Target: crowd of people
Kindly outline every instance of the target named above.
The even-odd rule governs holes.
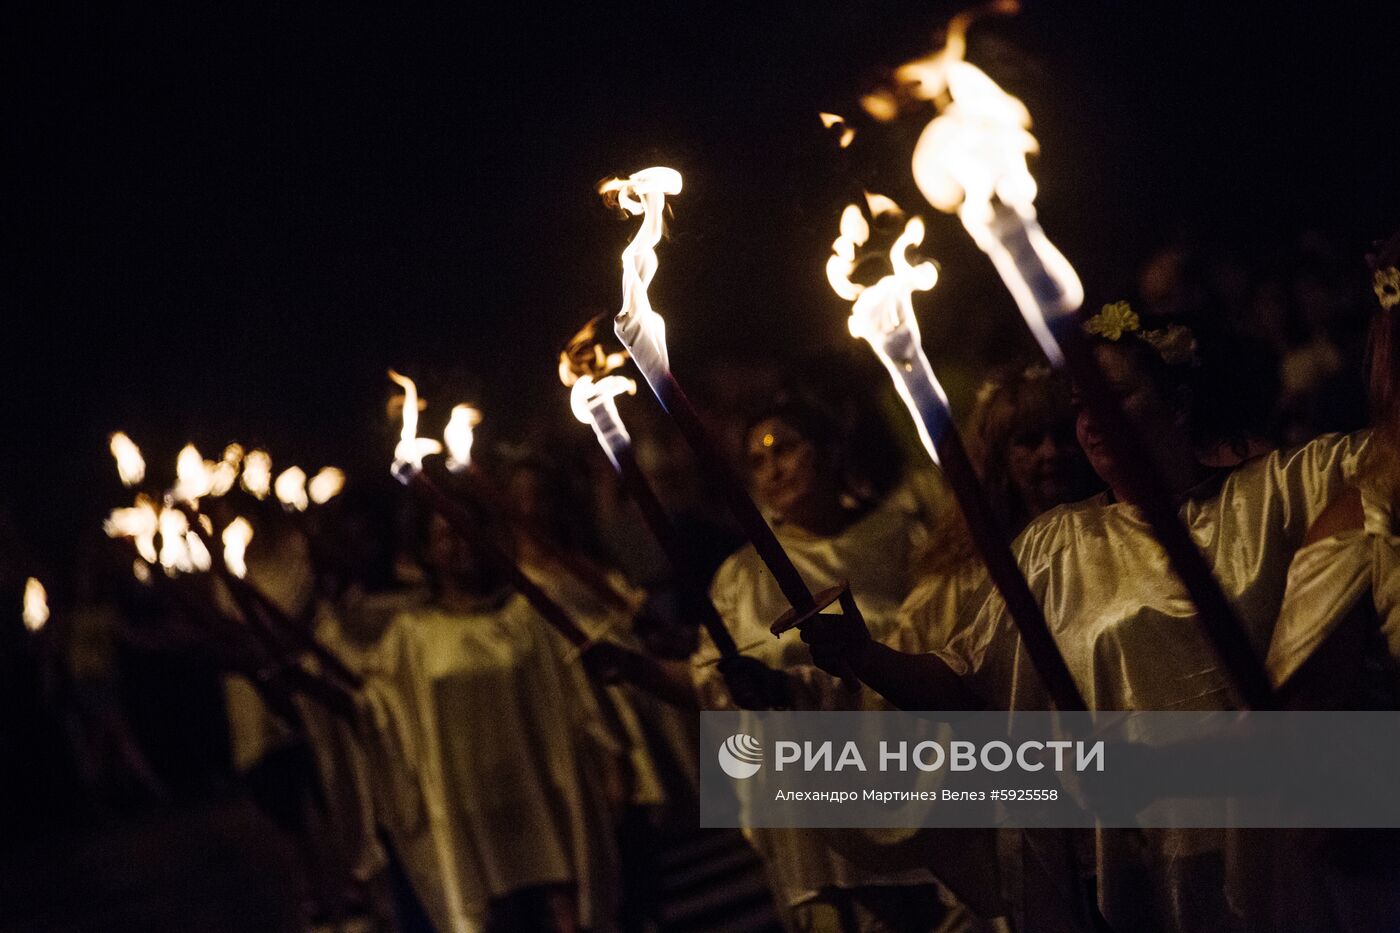
[[[17,839],[52,820],[36,798],[92,816],[221,784],[243,788],[291,838],[311,897],[325,914],[368,913],[387,929],[657,929],[655,867],[667,828],[695,825],[697,710],[1046,710],[1053,706],[949,492],[915,446],[902,408],[840,388],[789,380],[716,429],[809,589],[849,583],[856,610],[823,615],[775,639],[768,628],[788,607],[777,581],[667,438],[634,429],[640,458],[689,548],[689,566],[669,566],[605,463],[581,476],[540,446],[482,450],[470,490],[440,477],[477,529],[467,536],[399,489],[366,483],[302,514],[232,495],[207,507],[250,514],[257,529],[245,580],[263,608],[231,581],[132,577],[132,551],[105,539],[76,552],[77,584],[40,632],[4,619],[5,833]],[[1129,300],[1097,301],[1083,315],[1095,357],[1286,704],[1299,709],[1395,709],[1400,690],[1400,234],[1362,261],[1306,236],[1288,265],[1263,269],[1174,247],[1151,258]],[[1379,836],[1207,830],[922,832],[915,846],[829,830],[749,829],[778,913],[787,930],[1152,931],[1370,930],[1400,927],[1400,873]],[[986,378],[961,426],[972,462],[1076,685],[1092,710],[1209,710],[1240,703],[1161,547],[1139,515],[1102,427],[1065,376],[1030,358],[1002,366]],[[501,551],[586,634],[577,644],[548,624],[495,557]],[[740,653],[721,652],[701,622],[696,596],[710,600]],[[16,541],[4,545],[4,592],[17,592],[27,572]]]

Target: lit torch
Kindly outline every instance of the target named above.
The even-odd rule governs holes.
[[[649,303],[648,287],[659,267],[655,248],[661,239],[666,196],[679,193],[683,184],[680,174],[671,168],[652,167],[628,177],[605,180],[597,189],[606,199],[613,199],[628,214],[642,217],[641,228],[623,252],[622,307],[614,319],[615,331],[659,401],[671,416],[714,486],[724,494],[729,508],[776,581],[791,609],[772,625],[775,635],[795,626],[841,599],[844,608],[854,607],[847,584],[831,587],[814,596],[744,487],[715,448],[698,415],[669,368],[664,321]],[[844,677],[849,687],[857,686],[855,677]]]
[[[581,423],[590,425],[629,494],[637,504],[649,528],[667,556],[691,606],[723,658],[739,654],[736,644],[702,586],[689,569],[693,563],[680,536],[636,461],[628,432],[616,407],[616,396],[636,393],[635,381],[612,372],[626,363],[627,353],[605,353],[595,334],[599,318],[587,323],[560,354],[559,373],[564,385],[571,388],[571,409]]]
[[[481,422],[482,416],[479,410],[469,405],[459,404],[454,407],[444,431],[444,439],[449,454],[445,465],[450,472],[463,473],[471,467],[471,453],[474,442],[474,430]]]
[[[416,385],[412,380],[390,369],[388,377],[403,388],[402,426],[391,469],[395,478],[411,488],[422,501],[445,520],[455,533],[472,542],[486,561],[494,565],[543,618],[576,647],[586,648],[592,640],[564,610],[536,585],[489,535],[479,528],[467,511],[443,492],[422,470],[422,457],[441,452],[443,446],[434,440],[416,437],[419,407]]]
[[[466,404],[455,405],[444,431],[444,442],[447,454],[445,467],[459,477],[468,497],[478,507],[493,513],[500,513],[494,504],[502,501],[502,495],[482,472],[474,467],[472,458],[475,430],[482,422],[482,413],[474,407]],[[515,529],[525,536],[538,551],[593,592],[604,602],[618,610],[630,614],[636,609],[629,599],[619,592],[596,565],[560,548],[536,527],[527,522],[519,521]]]
[[[912,299],[914,291],[927,291],[937,283],[937,268],[929,261],[911,265],[906,252],[922,243],[925,228],[920,217],[910,218],[889,253],[893,272],[868,287],[857,284],[850,277],[858,264],[856,249],[867,242],[871,231],[858,205],[847,205],[826,271],[834,291],[854,305],[848,324],[852,335],[866,340],[889,372],[899,394],[912,415],[922,442],[932,459],[942,467],[966,519],[974,541],[1020,633],[1035,668],[1060,710],[1083,710],[1087,708],[1008,545],[1003,528],[999,528],[953,420],[946,396],[923,350]],[[879,195],[866,195],[872,214],[899,213],[894,201]]]
[[[155,564],[160,560],[155,541],[159,528],[159,512],[153,500],[141,493],[132,507],[113,510],[104,522],[104,531],[110,538],[127,538],[131,540],[141,559],[150,564]]]
[[[307,489],[307,478],[305,472],[299,467],[293,466],[280,473],[273,484],[274,495],[286,510],[300,512],[305,511],[309,504]]]
[[[241,579],[247,576],[246,549],[253,536],[253,530],[249,522],[241,516],[236,518],[225,527],[221,535],[223,547],[223,561],[225,566],[232,575]]]
[[[265,450],[252,450],[243,459],[241,486],[258,500],[264,500],[271,490],[272,474],[272,461],[270,456]]]
[[[335,467],[324,467],[307,482],[307,489],[311,502],[317,505],[324,505],[336,496],[343,490],[345,482],[345,475],[343,471]]]
[[[131,487],[143,482],[145,475],[145,463],[138,446],[123,432],[116,432],[110,438],[110,450],[116,462],[120,479],[124,486]]]
[[[1084,290],[1073,268],[1041,230],[1035,208],[1036,184],[1026,165],[1026,155],[1038,151],[1026,107],[965,58],[965,33],[973,14],[963,14],[951,21],[945,48],[928,58],[905,65],[895,73],[917,98],[936,102],[939,112],[923,131],[915,147],[912,166],[915,182],[928,201],[943,212],[956,212],[973,240],[991,259],[1047,358],[1055,365],[1066,365],[1103,430],[1104,441],[1124,470],[1125,492],[1142,512],[1196,606],[1205,632],[1247,707],[1266,708],[1276,705],[1267,675],[1233,609],[1177,513],[1168,487],[1119,407],[1078,324]],[[1020,5],[1012,0],[1001,0],[990,7],[993,12],[1015,12]]]
[[[174,499],[197,507],[199,499],[210,494],[213,488],[213,478],[197,448],[191,443],[182,448],[177,457],[176,473],[177,481],[171,492]]]
[[[47,600],[47,595],[44,585],[36,578],[30,577],[26,580],[23,597],[22,619],[27,629],[31,632],[38,632],[47,622],[50,616]]]

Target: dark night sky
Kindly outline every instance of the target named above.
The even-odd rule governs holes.
[[[653,296],[668,319],[678,372],[707,355],[787,355],[844,338],[844,312],[820,273],[841,207],[862,181],[928,213],[909,186],[907,154],[917,126],[862,134],[851,154],[838,153],[814,117],[821,108],[854,114],[854,100],[897,64],[927,51],[951,3],[833,3],[576,5],[556,12],[517,3],[438,14],[286,4],[44,13],[11,27],[4,95],[17,105],[3,132],[16,154],[2,213],[9,267],[0,286],[7,339],[0,499],[52,561],[74,529],[123,499],[104,449],[108,432],[125,427],[163,470],[186,438],[210,452],[231,438],[265,442],[284,460],[384,470],[384,369],[392,363],[435,379],[442,404],[470,392],[509,430],[532,409],[564,405],[553,371],[559,345],[589,314],[617,304],[618,253],[635,226],[606,214],[591,189],[600,177],[663,162],[686,178]],[[1344,5],[1029,3],[1020,19],[990,21],[973,32],[970,57],[1031,107],[1044,154],[1035,164],[1043,223],[1097,294],[1121,289],[1141,256],[1182,228],[1230,243],[1314,224],[1337,230],[1359,247],[1400,220],[1395,173],[1395,12],[1344,13]],[[933,217],[927,251],[944,263],[943,282],[921,308],[934,363],[1021,336],[1012,304],[952,218]],[[39,518],[59,509],[59,529],[40,533]]]

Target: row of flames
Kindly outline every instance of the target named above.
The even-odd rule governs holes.
[[[333,499],[345,486],[345,474],[336,467],[324,467],[311,477],[300,467],[291,465],[273,478],[271,454],[259,448],[248,452],[236,443],[228,445],[219,461],[205,460],[193,443],[185,445],[176,458],[175,484],[158,497],[140,491],[131,507],[113,509],[103,524],[108,537],[129,539],[138,553],[132,571],[143,582],[149,579],[151,567],[158,565],[169,575],[210,571],[213,559],[206,542],[216,534],[212,518],[198,511],[202,499],[224,497],[237,484],[258,501],[272,495],[290,512],[300,512]],[[246,552],[254,534],[251,523],[245,518],[237,515],[218,532],[224,566],[240,579],[247,574]],[[112,435],[110,447],[122,483],[129,487],[141,485],[146,479],[146,464],[138,446],[123,432]]]
[[[1078,308],[1083,292],[1074,270],[1044,237],[1035,220],[1036,185],[1025,158],[1038,150],[1026,107],[965,58],[967,28],[975,14],[964,14],[951,21],[945,46],[931,56],[907,64],[895,71],[896,88],[865,96],[861,105],[875,120],[891,121],[907,100],[933,104],[936,112],[915,145],[911,169],[918,189],[934,208],[957,215],[978,244],[993,258],[1051,362],[1060,362],[1060,352],[1048,335],[1044,307],[1006,272],[1016,261],[994,228],[998,207],[1013,212],[1042,265],[1063,294],[1060,310]],[[270,454],[230,444],[219,461],[206,460],[191,443],[177,456],[175,484],[158,498],[141,492],[132,507],[113,510],[104,526],[110,536],[131,539],[139,555],[134,570],[143,580],[157,563],[168,575],[208,570],[212,560],[204,539],[214,535],[213,523],[197,510],[201,499],[226,495],[236,483],[260,501],[271,493],[289,510],[300,511],[333,498],[344,485],[344,473],[329,466],[312,477],[292,466],[273,478]],[[908,253],[922,244],[925,230],[922,218],[909,216],[888,254],[891,272],[867,287],[852,280],[872,231],[865,212],[873,219],[904,216],[896,203],[884,195],[866,193],[864,212],[857,203],[846,206],[825,272],[833,291],[852,304],[851,335],[867,339],[888,366],[907,366],[909,361],[889,358],[890,335],[907,336],[904,346],[918,346],[918,329],[912,313],[912,293],[931,290],[939,278],[935,263],[910,261]],[[601,183],[598,192],[632,216],[642,215],[641,228],[623,253],[623,307],[614,320],[618,335],[648,379],[669,367],[663,318],[650,305],[647,289],[657,269],[656,246],[662,235],[666,196],[681,192],[681,175],[671,168],[657,167]],[[580,422],[596,423],[595,409],[606,408],[616,421],[615,397],[636,392],[636,383],[613,372],[625,363],[628,353],[603,353],[592,321],[561,354],[559,376],[571,390],[571,408]],[[441,442],[417,436],[420,402],[414,381],[391,370],[388,376],[403,389],[402,426],[393,461],[394,474],[404,480],[422,468],[423,457],[447,452],[447,468],[458,473],[470,468],[474,429],[481,423],[481,412],[467,404],[454,406]],[[123,432],[111,437],[111,450],[122,482],[130,488],[144,483],[147,470],[138,446]],[[253,527],[240,516],[222,529],[223,559],[230,572],[243,576]],[[37,628],[47,616],[42,585],[32,578],[25,594],[26,622]],[[823,125],[840,130],[839,145],[844,149],[855,139],[855,130],[838,114],[822,113]],[[1015,12],[1015,0],[997,0],[982,12]]]

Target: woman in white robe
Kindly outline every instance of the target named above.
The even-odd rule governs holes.
[[[1012,548],[1074,678],[1092,710],[1199,710],[1232,708],[1236,697],[1202,631],[1192,603],[1147,524],[1122,492],[1122,473],[1089,411],[1081,409],[1075,426],[1080,444],[1109,490],[1091,499],[1052,510],[1029,524]],[[1178,501],[1180,517],[1211,566],[1262,660],[1283,596],[1288,565],[1310,525],[1353,472],[1361,438],[1326,436],[1296,450],[1270,453],[1229,470],[1206,468],[1197,459],[1196,413],[1203,402],[1220,406],[1224,400],[1192,397],[1192,374],[1197,356],[1194,334],[1178,323],[1150,329],[1123,303],[1109,306],[1088,323],[1099,365]],[[994,592],[956,624],[933,620],[925,627],[953,631],[949,642],[925,654],[904,654],[879,644],[848,619],[825,618],[803,627],[816,663],[828,670],[852,664],[864,681],[902,708],[956,708],[970,701],[992,709],[1048,709],[1050,704],[999,596]],[[1242,929],[1225,891],[1223,834],[1210,831],[1098,832],[1096,854],[1100,909],[1115,931]]]
[[[1269,673],[1291,709],[1400,709],[1400,270],[1400,233],[1372,259],[1374,291],[1379,305],[1371,324],[1368,359],[1372,436],[1355,483],[1340,491],[1309,531],[1308,543],[1296,555],[1289,572],[1288,587],[1268,655]],[[1289,853],[1283,867],[1302,867],[1300,884],[1315,893],[1308,906],[1325,912],[1335,930],[1358,931],[1372,928],[1377,918],[1400,916],[1400,856],[1394,831],[1294,832],[1281,835],[1276,851]]]
[[[427,560],[438,582],[435,595],[372,597],[347,614],[346,634],[337,651],[364,677],[366,758],[376,814],[431,922],[441,930],[476,931],[504,923],[551,930],[613,929],[618,884],[615,845],[605,774],[619,772],[622,752],[599,712],[592,691],[581,688],[573,669],[578,663],[524,598],[510,592],[440,520],[432,521]]]
[[[753,422],[745,435],[747,460],[754,490],[771,517],[777,535],[809,589],[815,592],[846,580],[869,626],[882,635],[895,627],[897,610],[912,586],[915,557],[926,536],[914,496],[901,489],[872,507],[862,508],[842,496],[834,428],[819,411],[800,403],[781,404]],[[870,864],[843,854],[843,843],[831,830],[749,829],[745,834],[764,861],[786,924],[793,930],[903,930],[966,929],[973,922],[927,869],[917,865]],[[788,607],[777,582],[749,544],[725,560],[712,582],[711,597],[741,652],[753,663],[781,672],[775,705],[804,710],[887,709],[872,691],[852,692],[831,675],[811,665],[797,630],[774,639],[768,628]],[[733,710],[739,707],[730,692],[713,642],[704,634],[692,666],[701,709]]]

